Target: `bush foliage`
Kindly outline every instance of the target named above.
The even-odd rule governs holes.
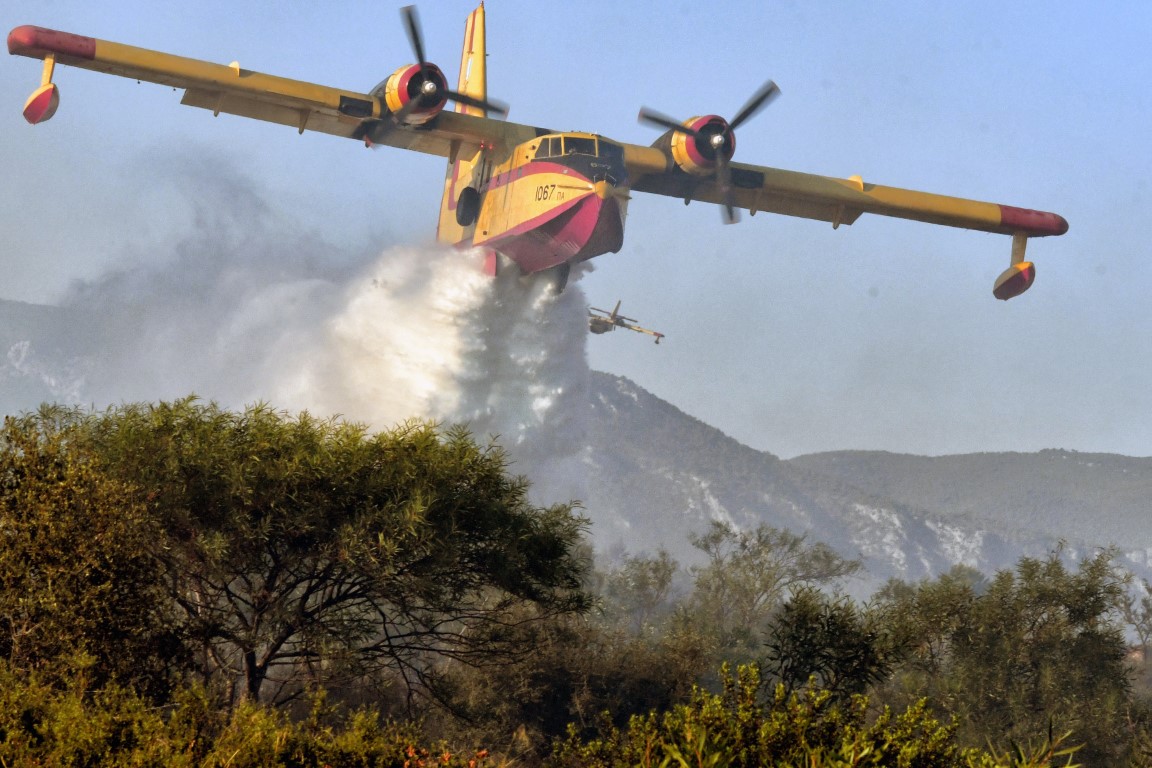
[[[1062,549],[987,578],[966,567],[916,585],[893,581],[865,605],[836,591],[860,566],[807,537],[765,526],[744,532],[719,523],[692,539],[703,561],[685,570],[665,553],[630,555],[596,573],[574,505],[534,506],[497,445],[478,445],[465,430],[412,422],[374,435],[359,425],[254,407],[234,413],[190,398],[172,403],[119,406],[100,413],[50,407],[5,421],[0,433],[0,765],[442,766],[523,765],[687,768],[766,765],[943,767],[947,766],[1152,765],[1148,672],[1125,646],[1126,620],[1147,647],[1147,599],[1132,595],[1109,550],[1073,563]]]

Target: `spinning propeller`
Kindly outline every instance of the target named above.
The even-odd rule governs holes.
[[[404,19],[409,42],[417,58],[422,80],[420,101],[434,104],[443,94],[447,99],[463,105],[478,108],[504,116],[508,114],[508,107],[502,103],[479,99],[446,88],[442,82],[437,82],[438,78],[429,77],[429,66],[425,58],[423,42],[417,12],[415,6],[406,6],[400,10]],[[397,119],[402,119],[404,115],[397,115]]]
[[[427,61],[416,6],[405,6],[401,11],[410,45],[418,63],[413,67],[402,68],[372,90],[371,95],[385,99],[390,83],[403,91],[401,96],[402,104],[398,109],[389,106],[394,123],[407,123],[417,110],[431,111],[434,116],[448,100],[470,107],[482,109],[500,116],[508,115],[508,107],[502,103],[478,98],[449,89],[441,69]],[[369,140],[392,128],[383,120],[376,119],[363,121],[355,133],[354,137]]]
[[[733,223],[739,220],[735,206],[729,163],[735,148],[735,129],[755,115],[780,93],[780,88],[770,79],[756,92],[730,121],[714,115],[682,122],[645,108],[641,109],[638,117],[640,121],[659,126],[692,138],[694,147],[705,167],[715,165],[713,176],[720,189],[724,200],[723,207],[725,223]]]

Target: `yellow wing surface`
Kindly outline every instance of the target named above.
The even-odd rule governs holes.
[[[762,211],[825,221],[834,225],[851,224],[864,212],[1008,235],[1021,234],[1031,237],[1063,234],[1068,228],[1067,222],[1056,214],[868,183],[859,177],[836,178],[734,162],[730,166],[734,205],[753,214]],[[660,149],[625,146],[633,191],[649,192],[677,198],[724,204],[724,195],[716,180],[686,173],[673,166]]]
[[[185,89],[181,104],[295,127],[300,132],[308,130],[362,140],[359,134],[365,121],[381,120],[390,114],[383,98],[358,91],[325,86],[246,70],[235,62],[228,66],[33,26],[15,28],[8,36],[9,53],[46,60],[46,69],[54,62],[134,79]],[[464,145],[503,144],[517,140],[522,126],[461,113],[441,112],[434,120],[435,124],[414,128],[398,124],[391,130],[374,135],[372,142],[447,157]]]
[[[217,64],[33,26],[15,28],[8,36],[9,53],[45,60],[42,84],[29,100],[24,113],[31,123],[51,118],[60,97],[51,81],[54,64],[58,63],[184,89],[182,104],[290,126],[299,131],[311,130],[455,159],[473,157],[481,150],[505,157],[548,130],[481,116],[476,109],[431,111],[432,116],[414,120],[406,109],[389,108],[388,94],[336,88],[259,73],[242,68],[238,63]],[[871,184],[858,177],[835,178],[733,162],[728,165],[728,192],[715,176],[685,172],[666,138],[650,146],[622,144],[629,179],[626,185],[634,191],[731,206],[755,213],[762,211],[826,221],[836,226],[853,223],[864,212],[1014,236],[1011,270],[1028,274],[1001,275],[1013,283],[1003,292],[1015,295],[1032,284],[1032,265],[1023,259],[1026,238],[1064,234],[1069,225],[1057,214]]]

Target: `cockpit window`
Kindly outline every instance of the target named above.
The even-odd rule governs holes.
[[[596,156],[596,139],[573,137],[564,137],[564,154],[576,154]]]
[[[561,155],[560,150],[561,142],[559,137],[542,137],[540,141],[535,157],[538,158],[546,158]]]

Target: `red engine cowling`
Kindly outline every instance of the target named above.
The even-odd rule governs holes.
[[[448,99],[449,88],[442,72],[437,66],[426,62],[423,69],[417,64],[401,67],[372,91],[372,95],[384,98],[387,109],[394,115],[399,115],[402,122],[412,125],[421,125],[435,117],[444,107]]]
[[[735,151],[735,136],[725,118],[715,115],[692,117],[683,123],[688,132],[674,131],[671,137],[670,148],[674,161],[685,172],[696,175],[707,175],[715,170],[718,154],[722,153],[729,160]]]

